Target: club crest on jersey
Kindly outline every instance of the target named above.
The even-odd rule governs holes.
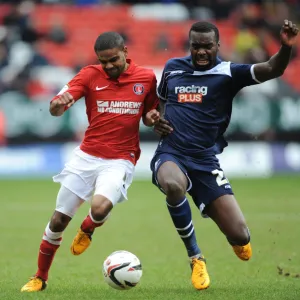
[[[142,95],[144,91],[144,86],[142,84],[138,83],[133,86],[133,90],[136,95]]]
[[[179,95],[178,96],[178,102],[183,103],[202,103],[203,96],[207,95],[208,88],[206,87],[208,86],[197,86],[193,85],[191,86],[181,86],[175,87],[175,94]]]

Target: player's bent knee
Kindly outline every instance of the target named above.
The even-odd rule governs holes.
[[[60,212],[55,211],[55,212],[52,217],[49,226],[50,230],[54,232],[60,232],[65,230],[65,229],[68,225],[71,219],[72,218]]]
[[[170,201],[175,200],[172,202],[175,202],[182,199],[184,196],[186,192],[184,185],[175,180],[170,178],[171,179],[165,178],[161,184],[162,189],[163,189],[167,196],[167,197]]]
[[[91,207],[91,213],[94,220],[100,221],[106,218],[110,212],[112,210],[113,206],[112,202],[106,198],[99,195],[96,195],[93,200]]]
[[[230,235],[232,236],[227,236],[228,241],[232,244],[237,245],[245,245],[249,243],[250,241],[250,233],[248,227],[244,224],[236,228],[236,230]]]

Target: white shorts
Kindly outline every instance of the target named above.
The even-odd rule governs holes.
[[[53,181],[60,183],[83,200],[88,201],[92,198],[92,196],[97,194],[105,197],[111,201],[113,205],[114,205],[127,199],[127,190],[132,183],[135,166],[129,161],[122,159],[104,159],[90,155],[84,152],[78,147],[73,150],[73,156],[69,162],[65,164],[65,167],[60,174],[53,177]]]

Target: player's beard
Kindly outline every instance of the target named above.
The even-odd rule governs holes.
[[[110,69],[110,71],[106,70],[105,71],[109,77],[114,78],[112,79],[117,79],[125,70],[126,72],[127,66],[127,64],[125,64],[125,65],[121,67],[122,66],[118,67],[114,67],[113,69]]]
[[[193,60],[193,63],[196,69],[199,70],[203,71],[206,70],[211,69],[215,64],[215,62],[209,58],[206,59],[207,63],[203,63],[205,62],[201,63],[203,64],[199,63],[199,58],[198,60],[196,56]]]
[[[109,77],[115,79],[119,77],[122,72],[123,71],[118,68],[115,67],[109,70],[105,70],[105,71]]]

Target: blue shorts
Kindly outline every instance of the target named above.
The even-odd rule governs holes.
[[[200,209],[202,216],[206,217],[205,212],[205,207],[210,203],[223,195],[233,194],[230,184],[223,171],[220,167],[219,162],[216,156],[210,158],[201,159],[203,160],[167,153],[156,153],[151,162],[152,178],[152,182],[164,193],[157,180],[157,173],[160,167],[164,162],[171,161],[175,163],[187,177],[189,184],[187,190],[191,196],[196,206]]]

